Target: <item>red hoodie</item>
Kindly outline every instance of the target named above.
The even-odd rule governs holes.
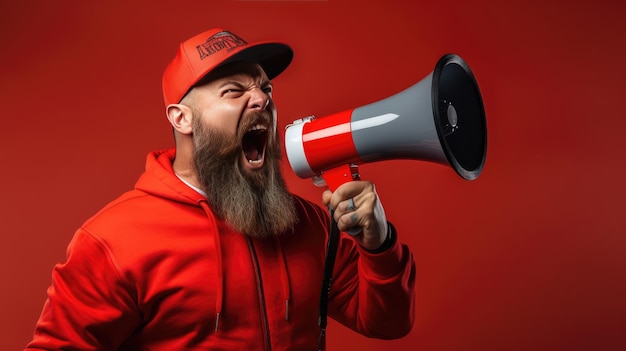
[[[252,238],[234,231],[213,215],[204,196],[187,186],[174,173],[171,165],[175,152],[169,151],[150,153],[146,166],[134,189],[110,203],[78,229],[67,250],[67,260],[54,268],[47,300],[27,350],[45,349],[122,350],[316,350],[320,330],[318,326],[319,302],[329,221],[329,214],[321,207],[294,195],[299,218],[294,232],[270,239]],[[415,267],[412,255],[407,247],[396,241],[390,249],[376,254],[365,251],[346,234],[342,233],[336,260],[328,308],[329,317],[366,336],[386,339],[402,337],[408,333],[413,323]]]

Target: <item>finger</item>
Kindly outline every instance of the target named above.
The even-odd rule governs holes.
[[[352,236],[356,236],[362,233],[363,232],[363,228],[357,224],[359,221],[358,213],[354,212],[350,215],[350,221],[354,223],[344,230],[344,232],[345,232]]]
[[[349,219],[348,222],[349,222],[348,226],[354,226],[358,224],[360,219],[359,216],[358,212],[354,211],[347,215]]]
[[[331,191],[327,189],[322,194],[322,204],[325,206],[331,206],[330,202],[333,194],[332,191]]]
[[[350,197],[346,202],[346,211],[350,212],[355,211],[356,211],[357,207],[355,204],[354,199],[354,197]]]
[[[347,200],[351,197],[355,197],[362,192],[363,188],[363,182],[356,181],[352,181],[343,184],[335,189],[335,191],[331,193],[332,197],[331,196],[330,204],[336,209],[343,209],[346,207],[341,203]]]
[[[362,228],[360,226],[360,216],[357,211],[355,211],[342,215],[338,220],[338,225],[339,229],[353,236],[358,234],[362,232]]]

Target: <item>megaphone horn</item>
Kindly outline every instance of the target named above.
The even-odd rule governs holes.
[[[422,160],[451,166],[458,175],[467,180],[474,180],[481,174],[486,159],[487,137],[485,112],[480,92],[474,76],[466,62],[459,55],[447,54],[439,59],[433,72],[419,82],[396,94],[376,102],[320,118],[312,116],[297,120],[286,127],[285,142],[286,152],[291,168],[300,178],[322,177],[331,190],[348,181],[358,179],[358,164],[397,159]]]

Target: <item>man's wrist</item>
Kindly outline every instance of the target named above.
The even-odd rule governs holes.
[[[387,222],[387,232],[386,237],[382,244],[376,249],[370,250],[372,249],[362,248],[366,251],[370,253],[375,254],[381,253],[387,250],[392,247],[395,243],[397,239],[395,228],[390,222]]]

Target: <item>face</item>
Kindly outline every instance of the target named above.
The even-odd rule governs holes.
[[[271,98],[271,84],[259,65],[233,64],[218,71],[209,78],[209,82],[194,89],[182,103],[189,103],[193,113],[194,160],[199,180],[207,192],[208,200],[215,213],[233,228],[245,234],[260,237],[266,237],[287,232],[295,224],[296,216],[292,201],[280,172],[281,153],[276,132],[276,114]]]
[[[252,174],[263,169],[265,165],[267,146],[273,146],[277,143],[276,126],[276,111],[272,98],[272,85],[265,73],[259,65],[246,63],[234,63],[223,67],[216,70],[204,80],[208,83],[195,87],[189,94],[192,101],[191,105],[200,119],[194,118],[194,122],[201,123],[204,127],[221,132],[232,139],[240,142],[242,151],[240,159],[240,167],[247,173]]]

